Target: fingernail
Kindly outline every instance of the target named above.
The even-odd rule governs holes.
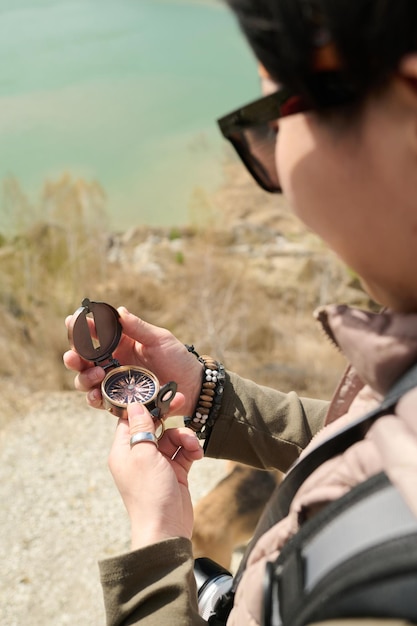
[[[202,446],[201,445],[200,441],[196,434],[194,434],[193,441],[195,444],[196,442],[198,446]]]
[[[124,314],[126,315],[130,315],[130,313],[126,307],[122,306],[119,307],[119,312]]]
[[[127,408],[129,417],[136,416],[140,416],[145,414],[145,408],[143,404],[138,402],[134,403],[130,403]]]
[[[101,400],[101,394],[99,390],[97,389],[93,389],[88,392],[87,395],[89,402],[94,403],[95,403]]]

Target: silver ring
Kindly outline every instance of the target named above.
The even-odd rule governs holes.
[[[159,447],[157,438],[153,433],[149,432],[140,432],[133,434],[130,439],[130,446],[131,448],[137,444],[143,442],[149,442],[155,444],[157,448]]]

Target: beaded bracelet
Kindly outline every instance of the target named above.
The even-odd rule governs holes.
[[[184,418],[185,425],[194,431],[199,439],[206,439],[219,413],[224,389],[225,373],[224,365],[207,355],[200,356],[195,350],[193,346],[186,345],[187,350],[195,355],[199,361],[203,364],[202,384],[198,401],[193,416]]]

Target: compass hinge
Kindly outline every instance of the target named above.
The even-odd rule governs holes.
[[[111,358],[110,358],[107,363],[102,364],[105,359],[95,361],[95,365],[102,367],[105,370],[115,367],[119,367],[121,365],[120,364],[117,359]]]

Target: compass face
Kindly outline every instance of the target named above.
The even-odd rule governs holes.
[[[104,386],[104,390],[109,399],[117,405],[126,405],[132,403],[140,403],[145,404],[154,398],[158,390],[156,378],[149,371],[129,366],[122,366],[111,372],[103,382]]]

